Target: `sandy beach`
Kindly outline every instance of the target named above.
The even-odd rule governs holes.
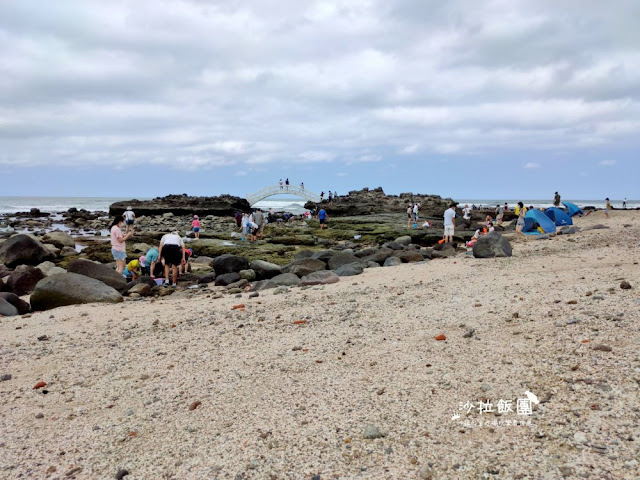
[[[186,290],[158,299],[127,299],[122,305],[80,305],[0,320],[0,374],[11,378],[0,382],[0,478],[253,479],[553,479],[566,478],[631,479],[640,478],[640,403],[639,260],[640,216],[635,212],[615,212],[608,221],[601,211],[575,221],[583,231],[542,240],[513,240],[514,257],[480,260],[465,255],[387,268],[370,268],[358,277],[343,277],[338,284],[291,289],[280,295],[267,290],[250,299],[247,293],[213,298],[225,288],[210,286],[211,294],[194,296]],[[519,399],[528,399],[526,392],[534,394],[531,414],[515,412]],[[498,403],[513,409],[498,413]],[[598,223],[609,229],[587,230]],[[47,387],[33,389],[41,380]],[[633,288],[620,288],[624,280]]]

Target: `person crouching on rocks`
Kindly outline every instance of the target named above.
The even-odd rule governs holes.
[[[137,280],[142,274],[142,265],[139,259],[134,259],[128,263],[123,273],[123,276],[128,279],[131,278],[131,280]]]
[[[116,271],[121,274],[124,272],[126,261],[126,241],[135,234],[132,226],[132,230],[125,235],[123,235],[121,228],[125,221],[123,215],[117,215],[114,219],[109,229],[110,233],[111,251],[116,263]]]
[[[178,266],[182,265],[186,263],[185,254],[184,243],[177,230],[172,232],[172,233],[164,235],[161,240],[159,251],[159,255],[164,261],[165,266],[164,269],[165,277],[164,286],[168,286],[170,284],[169,279],[169,270],[171,269],[172,286],[177,286],[178,270]]]

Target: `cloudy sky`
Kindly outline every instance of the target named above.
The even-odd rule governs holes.
[[[346,190],[380,186],[390,193],[412,191],[464,198],[546,198],[556,190],[571,198],[639,198],[640,96],[640,2],[636,0],[487,0],[347,0],[341,2],[286,0],[163,1],[23,0],[0,3],[0,195],[156,196],[171,193],[242,195],[286,177],[313,190]]]

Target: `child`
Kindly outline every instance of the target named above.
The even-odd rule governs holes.
[[[607,219],[609,219],[610,218],[610,214],[609,214],[612,208],[610,203],[610,199],[608,197],[604,200],[606,200],[605,213]]]
[[[132,278],[132,280],[135,280],[141,276],[142,271],[142,267],[139,260],[136,259],[129,262],[124,270],[123,275],[128,278],[130,275]]]
[[[200,226],[201,226],[198,215],[194,215],[194,220],[192,221],[192,225],[195,237],[195,239],[199,239]]]

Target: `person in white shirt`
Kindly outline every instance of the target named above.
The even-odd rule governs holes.
[[[129,232],[131,230],[132,232],[134,228],[135,218],[136,218],[135,214],[132,210],[132,206],[128,206],[126,211],[123,214],[123,218],[124,216],[126,226],[126,230],[125,234]]]
[[[176,286],[178,275],[178,266],[187,264],[186,263],[184,243],[178,231],[174,231],[171,233],[163,236],[160,243],[159,253],[159,257],[164,259],[165,267],[164,266],[165,280],[164,285],[169,286],[169,272],[171,266],[172,280],[172,286]]]
[[[453,237],[455,233],[455,220],[456,215],[455,208],[456,204],[452,203],[448,209],[444,213],[444,233],[443,237],[446,243],[450,243],[453,241]]]
[[[465,204],[465,206],[463,210],[463,218],[465,225],[466,228],[469,228],[471,225],[471,209],[468,204]]]

